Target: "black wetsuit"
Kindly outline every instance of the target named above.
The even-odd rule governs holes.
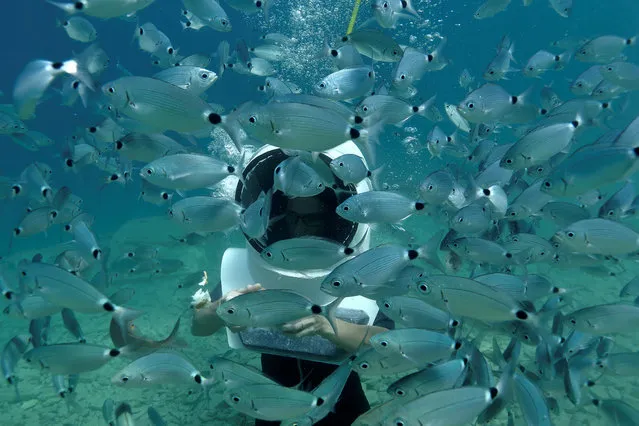
[[[302,384],[304,390],[312,390],[317,386],[336,369],[337,365],[304,360],[276,355],[262,354],[261,359],[262,371],[265,375],[286,387],[292,387]],[[332,413],[316,424],[323,426],[349,426],[362,414],[369,410],[370,406],[366,397],[357,373],[352,372]],[[393,322],[380,313],[376,318],[375,325],[391,329],[395,327]],[[266,421],[257,419],[254,424],[258,426],[267,425],[279,425],[281,422]]]

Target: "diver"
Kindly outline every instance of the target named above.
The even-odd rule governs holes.
[[[271,222],[265,236],[259,240],[246,236],[246,248],[230,248],[225,251],[221,265],[221,284],[209,302],[195,309],[191,330],[194,336],[210,336],[226,324],[216,315],[216,308],[222,302],[244,293],[258,291],[263,288],[292,290],[323,306],[331,302],[334,297],[320,291],[320,283],[335,265],[328,265],[325,271],[273,268],[260,255],[268,245],[291,238],[311,236],[324,238],[358,250],[367,250],[370,245],[370,229],[368,225],[353,223],[342,218],[335,213],[336,207],[350,195],[371,190],[372,184],[368,178],[355,185],[345,184],[332,173],[329,166],[332,159],[344,154],[363,155],[351,141],[323,153],[313,160],[313,168],[327,176],[326,182],[335,182],[318,195],[311,197],[289,198],[279,191],[272,193],[270,213]],[[326,318],[320,315],[312,315],[283,325],[277,330],[227,328],[227,336],[230,349],[244,348],[261,352],[262,373],[287,388],[300,385],[305,389],[312,389],[321,383],[344,360],[375,334],[394,328],[393,322],[380,313],[375,301],[358,296],[345,298],[336,310],[337,335]],[[290,156],[285,151],[271,146],[265,146],[256,153],[243,170],[244,182],[239,181],[235,195],[235,200],[245,208],[274,186],[274,169]],[[370,409],[357,372],[352,371],[335,409],[317,425],[351,425],[357,417]],[[256,425],[267,425],[280,423],[256,419]]]

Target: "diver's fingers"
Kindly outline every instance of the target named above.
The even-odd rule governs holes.
[[[299,332],[294,334],[295,337],[303,337],[318,334],[320,327],[318,324],[314,324],[309,327],[305,328]]]
[[[281,326],[282,331],[289,334],[295,334],[300,332],[306,328],[311,326],[315,322],[313,317],[305,317],[285,324]]]

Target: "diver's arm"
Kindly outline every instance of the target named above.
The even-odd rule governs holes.
[[[378,326],[359,325],[337,319],[333,320],[337,329],[337,334],[335,332],[326,318],[320,315],[313,315],[288,323],[282,326],[282,330],[286,333],[293,336],[300,337],[318,334],[348,352],[354,352],[358,350],[360,346],[369,344],[369,339],[374,335],[388,330]]]

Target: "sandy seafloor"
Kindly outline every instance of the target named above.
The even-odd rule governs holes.
[[[103,425],[101,409],[104,399],[111,398],[117,402],[126,401],[132,406],[136,423],[140,425],[150,424],[146,413],[148,405],[156,408],[168,423],[174,425],[252,425],[252,419],[236,412],[223,401],[220,386],[213,386],[207,396],[199,392],[189,395],[189,390],[180,387],[124,388],[111,384],[110,378],[129,361],[121,356],[96,371],[82,375],[71,406],[53,391],[50,374],[36,366],[21,361],[16,369],[22,400],[16,404],[13,387],[0,386],[0,409],[3,425]],[[190,335],[189,301],[195,288],[177,289],[176,283],[184,275],[199,270],[207,270],[212,286],[217,282],[221,257],[225,248],[243,244],[238,232],[214,236],[207,245],[191,247],[173,243],[170,236],[183,232],[163,215],[128,221],[112,235],[98,235],[101,241],[110,241],[109,247],[116,253],[136,244],[159,246],[161,258],[180,258],[184,263],[183,269],[170,275],[121,279],[112,283],[105,293],[109,294],[123,287],[133,287],[137,293],[127,305],[144,311],[144,315],[135,321],[137,329],[150,338],[161,339],[168,335],[177,318],[183,314],[180,335],[189,346],[178,350],[190,359],[205,375],[209,375],[207,358],[213,355],[223,355],[240,362],[259,368],[259,353],[229,350],[224,329],[209,337],[195,337]],[[635,271],[632,264],[626,264],[616,277],[591,276],[574,269],[562,270],[540,267],[557,285],[578,291],[571,293],[576,306],[618,301],[617,292]],[[555,393],[562,410],[552,416],[557,425],[606,425],[592,405],[576,408],[563,395],[561,388]],[[598,380],[593,390],[597,396],[604,398],[621,398],[636,407],[639,403],[636,379],[607,376]],[[112,346],[108,333],[110,316],[77,314],[88,342]],[[385,388],[400,376],[361,377],[372,407],[390,398]],[[5,317],[0,332],[0,341],[6,342],[18,329],[27,332],[28,321]],[[73,342],[73,337],[64,329],[59,315],[53,315],[49,338],[50,343]],[[57,252],[54,245],[13,254],[7,261],[14,262],[41,252],[46,260]],[[632,336],[616,336],[615,351],[633,350]],[[481,351],[490,355],[493,334],[485,333],[482,339]],[[524,346],[521,361],[530,367],[534,347]],[[491,424],[507,424],[505,412]],[[513,407],[516,424],[523,424],[517,407]],[[509,341],[502,334],[498,339],[503,349]],[[59,236],[53,234],[48,237],[49,242],[54,243]],[[588,401],[588,391],[584,390],[583,401]],[[473,329],[463,333],[477,334]]]

